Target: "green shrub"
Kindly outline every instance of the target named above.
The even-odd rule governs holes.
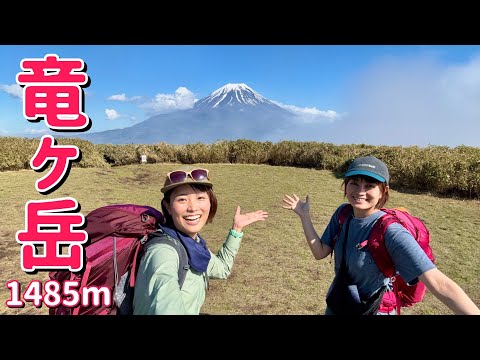
[[[123,145],[101,144],[96,145],[99,151],[103,156],[105,162],[106,162],[112,166],[119,166],[133,164],[139,164],[140,160],[137,150],[138,145],[129,144]]]
[[[250,140],[244,139],[240,139],[235,141],[231,141],[229,144],[229,162],[233,163],[263,164],[268,163],[270,150],[272,146],[272,142],[258,142]]]
[[[423,148],[416,146],[405,147],[399,146],[376,146],[363,144],[349,145],[336,145],[329,143],[282,141],[274,144],[270,142],[260,142],[244,139],[233,141],[220,140],[212,144],[199,143],[183,145],[174,145],[161,142],[153,145],[118,145],[106,144],[94,145],[87,141],[76,138],[60,138],[56,140],[59,145],[76,145],[82,153],[81,162],[73,162],[71,166],[88,167],[103,167],[139,164],[141,155],[147,155],[147,163],[163,163],[167,162],[188,164],[199,163],[235,163],[268,164],[275,166],[288,166],[312,168],[332,171],[340,176],[345,172],[353,159],[369,155],[376,156],[387,164],[391,178],[390,186],[400,188],[473,198],[480,198],[480,148],[461,146],[454,148],[443,146],[430,146]],[[30,169],[30,161],[39,147],[39,139],[12,137],[0,137],[0,171]]]
[[[39,140],[26,138],[12,137],[0,137],[0,171],[10,171],[26,169],[30,169],[30,161],[38,148]]]
[[[93,167],[104,168],[109,166],[104,159],[102,153],[100,153],[95,145],[88,141],[76,138],[60,138],[56,140],[58,145],[71,145],[75,146],[80,150],[81,154],[81,160],[78,162],[73,162],[71,166],[78,167],[86,168]]]

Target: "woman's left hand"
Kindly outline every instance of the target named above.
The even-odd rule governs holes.
[[[245,226],[258,221],[265,221],[268,216],[268,212],[262,210],[258,210],[254,212],[244,213],[246,214],[241,214],[241,210],[240,206],[237,206],[236,212],[234,216],[233,224],[232,228],[237,232],[241,232]]]

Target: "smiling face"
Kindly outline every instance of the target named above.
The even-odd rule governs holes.
[[[345,195],[348,201],[353,207],[355,217],[359,218],[368,216],[377,211],[380,207],[384,205],[387,198],[388,186],[385,185],[371,178],[362,176],[355,176],[346,180],[345,189]]]
[[[169,203],[165,203],[165,207],[172,219],[174,225],[176,229],[195,239],[197,234],[205,225],[209,217],[211,206],[210,198],[207,192],[196,189],[189,185],[180,185],[172,190]]]

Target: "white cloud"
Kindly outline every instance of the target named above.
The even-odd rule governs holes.
[[[22,99],[23,97],[23,88],[19,85],[18,84],[6,85],[0,84],[0,91],[2,91],[14,97],[16,97]]]
[[[142,99],[144,97],[140,96],[138,96],[126,97],[128,96],[124,93],[120,94],[111,95],[106,99],[112,101],[127,102],[136,102]]]
[[[447,65],[432,54],[428,56],[385,58],[372,63],[346,85],[347,92],[343,95],[348,113],[323,112],[315,108],[300,108],[289,105],[277,104],[297,114],[297,118],[304,121],[281,128],[274,129],[270,136],[277,140],[288,139],[302,141],[315,141],[342,144],[362,144],[397,146],[426,146],[431,145],[452,147],[463,145],[480,147],[480,56],[475,57],[466,62]]]
[[[331,110],[320,110],[315,107],[304,107],[304,108],[293,105],[287,105],[276,101],[271,101],[281,107],[291,112],[296,115],[297,121],[308,123],[330,123],[338,119],[341,115],[335,111]]]
[[[461,145],[480,146],[480,57],[475,57],[465,64],[446,65],[430,56],[412,58],[388,58],[373,64],[351,84],[349,98],[349,115],[341,131],[350,133],[347,142],[395,145],[417,145],[422,146],[433,145],[456,146]]]
[[[140,105],[140,107],[149,113],[165,113],[193,108],[195,101],[195,97],[193,93],[185,87],[179,87],[174,94],[164,94],[160,93],[156,95],[153,100],[147,103]]]
[[[469,117],[476,117],[478,122],[480,114],[480,55],[464,66],[453,66],[446,68],[444,73],[439,82],[441,91],[446,101],[446,105],[454,113],[458,113],[463,116]]]
[[[107,100],[116,101],[127,101],[126,93],[125,95],[124,93],[122,94],[113,95],[107,98]]]
[[[114,109],[107,109],[109,108],[105,109],[105,114],[108,120],[114,120],[120,117],[120,116],[116,110]]]

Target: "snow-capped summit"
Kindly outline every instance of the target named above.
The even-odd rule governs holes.
[[[155,115],[146,120],[127,128],[119,129],[87,134],[80,134],[79,137],[98,144],[106,143],[117,144],[153,144],[161,141],[178,144],[185,144],[191,142],[192,138],[198,142],[211,143],[220,139],[226,140],[256,138],[262,141],[261,134],[268,134],[276,129],[281,129],[291,122],[292,113],[270,101],[243,83],[235,84],[229,83],[196,102],[193,109],[181,110],[169,113]]]
[[[250,106],[265,105],[277,107],[277,105],[268,100],[248,86],[244,83],[236,84],[229,83],[211,93],[210,95],[201,99],[195,104],[194,108],[201,111],[213,109],[229,108],[236,107]]]

